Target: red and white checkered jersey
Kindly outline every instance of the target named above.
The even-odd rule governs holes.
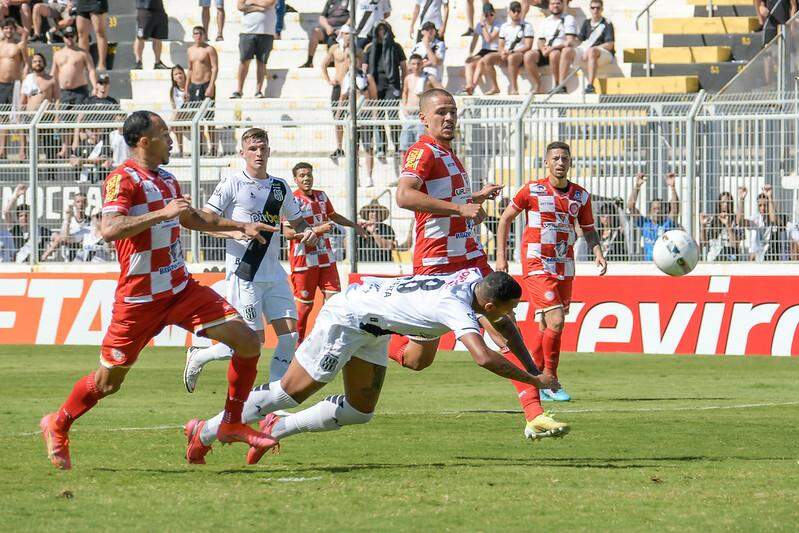
[[[429,213],[415,212],[415,242],[413,258],[414,273],[423,268],[425,273],[431,273],[436,266],[464,264],[486,255],[473,230],[473,223],[463,217],[455,215],[448,216],[436,215]],[[472,203],[471,189],[466,171],[456,155],[448,148],[438,143],[431,137],[424,135],[407,151],[400,177],[416,177],[422,181],[421,191],[434,198],[458,204]]]
[[[525,276],[542,274],[556,277],[560,280],[574,277],[574,254],[573,247],[576,237],[574,226],[576,221],[585,232],[594,230],[594,222],[590,197],[586,189],[570,181],[565,191],[555,188],[548,177],[544,179],[529,182],[521,188],[513,199],[511,205],[519,211],[526,210],[527,222],[522,236],[523,269]]]
[[[289,257],[292,272],[300,272],[316,267],[325,267],[336,263],[329,239],[325,236],[320,239],[317,245],[302,244],[295,240],[290,240]],[[322,190],[310,190],[310,197],[298,189],[294,193],[302,216],[308,224],[314,227],[329,221],[329,215],[335,212],[333,206],[328,197]]]
[[[184,289],[189,279],[189,274],[185,266],[180,236],[180,221],[175,218],[154,225],[135,235],[114,242],[121,270],[115,297],[117,302],[134,303],[149,302],[174,295]],[[103,214],[117,213],[129,216],[138,216],[162,209],[171,200],[182,195],[177,179],[162,167],[155,171],[143,168],[130,159],[109,173],[103,187]]]

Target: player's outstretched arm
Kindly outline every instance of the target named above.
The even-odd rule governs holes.
[[[501,377],[529,384],[539,388],[550,388],[559,389],[560,387],[556,379],[546,374],[534,375],[517,367],[505,358],[501,354],[490,349],[478,333],[467,333],[459,339],[467,349],[477,364],[483,368]]]
[[[490,322],[497,332],[504,337],[508,348],[519,360],[525,367],[528,372],[534,375],[540,374],[541,370],[537,368],[526,346],[516,323],[508,315],[496,322]]]
[[[296,235],[292,239],[297,240],[304,244],[315,245],[319,239],[319,235],[315,232],[313,227],[302,217],[297,218],[292,220],[288,220],[290,227],[294,230],[295,234],[299,234],[302,236],[298,239]]]
[[[256,239],[263,244],[266,242],[261,232],[269,232],[273,233],[279,231],[279,228],[258,222],[252,222],[248,223],[227,219],[209,211],[193,209],[189,204],[189,209],[180,213],[180,221],[181,225],[190,230],[209,232],[222,232],[237,231],[242,232],[245,236]]]
[[[496,252],[496,271],[508,272],[507,250],[506,243],[508,242],[510,227],[514,219],[518,216],[519,212],[513,205],[508,205],[500,217],[497,232],[497,242],[498,244]]]
[[[115,212],[104,213],[101,222],[101,234],[106,243],[134,236],[151,227],[162,222],[175,218],[192,209],[189,199],[185,196],[171,200],[163,209],[136,216],[123,215]]]

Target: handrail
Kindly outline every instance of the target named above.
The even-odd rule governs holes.
[[[647,77],[651,77],[651,23],[650,8],[659,0],[651,0],[644,10],[643,10],[635,17],[635,27],[637,32],[639,29],[638,22],[643,15],[646,14],[646,50],[645,71]]]

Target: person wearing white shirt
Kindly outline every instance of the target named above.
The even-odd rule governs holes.
[[[422,27],[421,33],[422,37],[420,41],[415,44],[411,50],[411,55],[417,54],[423,58],[423,72],[434,76],[439,80],[443,80],[443,69],[446,52],[446,47],[443,41],[437,37],[436,26],[431,22],[426,22]]]
[[[577,36],[578,32],[575,19],[572,15],[564,13],[564,0],[550,0],[549,9],[551,14],[543,21],[538,33],[538,49],[527,52],[524,59],[526,66],[535,64],[539,67],[549,65],[556,87],[565,79],[576,56]],[[565,87],[557,91],[566,93]]]
[[[746,187],[738,187],[739,202],[736,217],[738,226],[748,229],[750,234],[749,251],[751,260],[762,262],[766,259],[766,254],[777,239],[776,235],[778,222],[773,196],[773,189],[771,185],[764,185],[762,191],[757,197],[757,212],[747,219],[743,213],[747,191]],[[772,255],[778,255],[772,250]]]
[[[425,23],[432,22],[437,30],[438,36],[441,40],[445,40],[445,35],[449,14],[449,0],[413,0],[414,2],[409,33],[410,38],[420,42],[422,35],[422,29]],[[418,34],[414,35],[417,19],[419,23],[419,29]]]
[[[232,98],[241,98],[243,93],[243,86],[249,70],[250,63],[253,57],[256,61],[256,90],[254,96],[258,98],[263,98],[263,86],[266,75],[266,66],[272,50],[276,31],[277,17],[274,0],[238,0],[238,10],[242,12],[241,21],[241,32],[239,38],[239,46],[240,62],[237,74],[237,90],[233,93]]]
[[[497,53],[499,45],[499,39],[500,25],[496,20],[496,16],[493,4],[487,3],[483,5],[483,15],[481,20],[474,29],[469,50],[469,56],[465,62],[465,77],[466,83],[465,92],[471,95],[479,83],[482,76],[482,70],[479,66],[479,61],[487,55]],[[475,55],[474,50],[479,37],[481,40],[481,48]]]
[[[392,9],[390,0],[357,0],[356,11],[355,16],[352,20],[352,25],[354,29],[356,47],[362,51],[371,39],[372,30],[377,23],[388,18]]]
[[[519,94],[517,82],[519,72],[523,63],[535,89],[539,85],[539,76],[537,68],[534,63],[528,66],[524,59],[533,46],[534,34],[532,26],[523,20],[521,14],[522,10],[521,5],[518,1],[512,1],[509,6],[509,20],[500,27],[498,53],[485,55],[480,61],[481,71],[490,86],[485,95],[499,94],[495,67],[502,64],[506,65],[508,69],[509,88],[508,95],[515,95]]]
[[[580,45],[577,49],[575,65],[579,65],[586,68],[585,76],[587,80],[585,92],[590,94],[595,92],[594,81],[596,77],[597,68],[611,63],[614,57],[615,43],[614,25],[603,16],[603,0],[591,0],[589,6],[591,17],[585,20],[579,32]]]

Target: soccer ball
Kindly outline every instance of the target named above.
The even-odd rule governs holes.
[[[661,271],[671,276],[681,276],[693,271],[699,259],[699,248],[695,240],[682,230],[669,230],[659,237],[654,246],[653,257],[654,262]]]

